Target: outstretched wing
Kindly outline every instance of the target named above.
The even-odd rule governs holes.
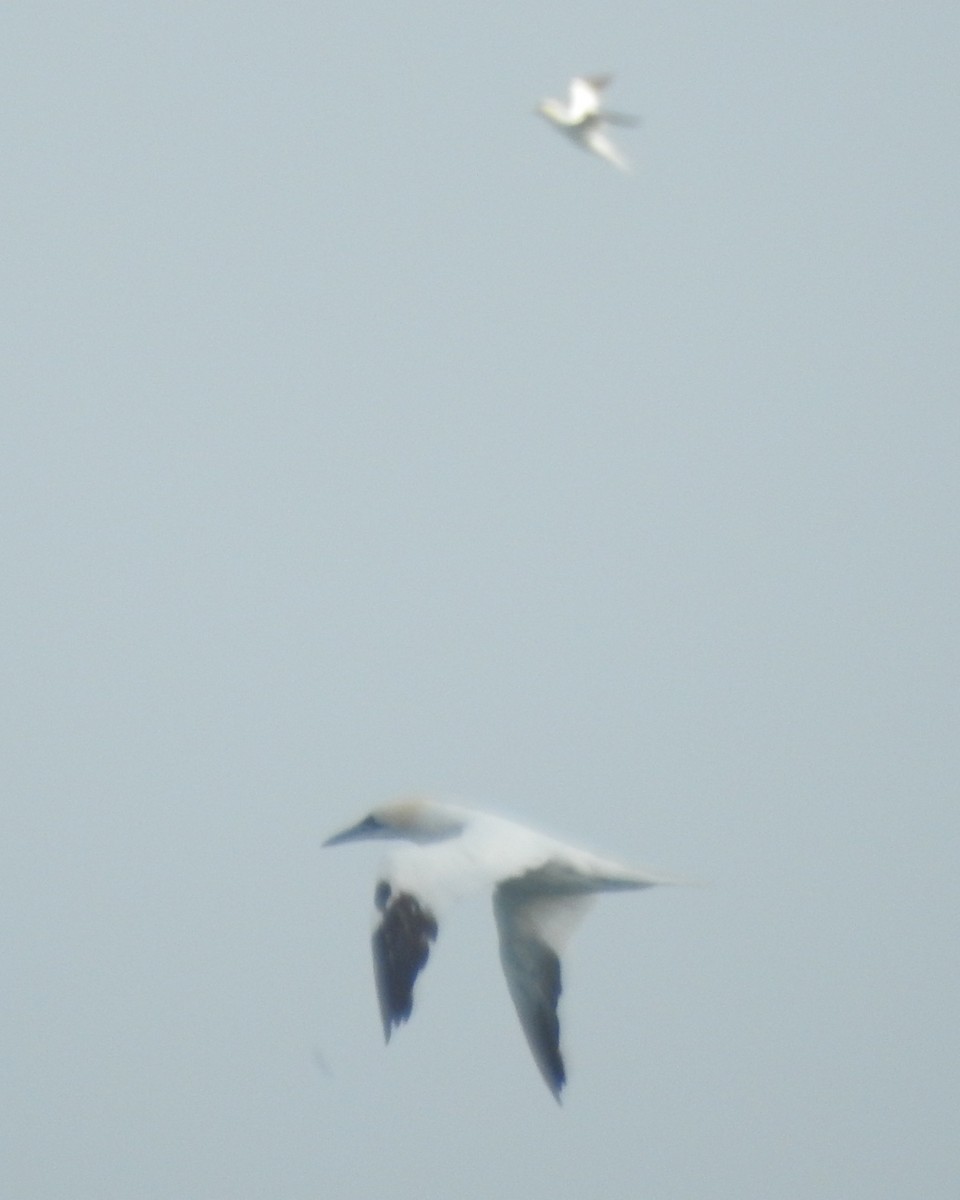
[[[413,893],[394,891],[388,882],[380,881],[376,888],[375,903],[382,916],[372,938],[375,975],[385,1038],[389,1042],[392,1029],[408,1019],[412,1011],[414,983],[429,958],[430,944],[437,938],[438,928],[436,919]]]
[[[593,897],[584,891],[558,888],[554,867],[547,865],[501,883],[494,892],[494,909],[499,935],[501,960],[511,996],[531,1051],[544,1080],[558,1102],[566,1077],[560,1046],[560,1030],[557,1009],[562,987],[560,954],[568,936],[584,914]]]
[[[631,170],[630,163],[606,134],[598,126],[594,125],[587,129],[583,136],[587,148],[600,157],[606,160],[621,170],[627,172]]]

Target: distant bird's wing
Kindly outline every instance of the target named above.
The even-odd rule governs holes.
[[[558,1101],[566,1076],[559,1044],[560,1034],[557,1007],[562,988],[560,954],[567,938],[586,911],[593,897],[589,892],[569,888],[564,872],[549,864],[503,882],[494,891],[494,910],[499,933],[501,960],[511,996],[533,1056],[547,1085]]]
[[[428,960],[431,942],[436,939],[438,928],[435,917],[416,895],[405,891],[395,891],[388,882],[382,880],[376,885],[375,902],[382,915],[373,935],[373,953],[376,982],[385,1037],[389,1041],[392,1029],[408,1019],[412,1011],[414,985],[418,975]]]
[[[626,172],[630,172],[630,163],[599,126],[593,125],[584,131],[583,140],[587,147],[594,153],[608,161],[621,170]]]
[[[599,92],[609,83],[611,76],[594,76],[592,77],[576,77],[571,80],[569,91],[569,115],[571,123],[578,123],[585,119],[598,114],[600,106]]]

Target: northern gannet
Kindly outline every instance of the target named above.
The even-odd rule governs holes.
[[[621,866],[499,817],[415,796],[380,807],[355,825],[325,841],[325,847],[363,839],[389,839],[401,841],[381,866],[374,893],[376,924],[372,939],[375,977],[385,1038],[411,1015],[414,985],[438,933],[438,914],[448,902],[478,890],[492,890],[502,966],[526,1039],[545,1082],[558,1101],[566,1079],[561,1050],[557,1005],[561,990],[560,952],[597,892],[639,889],[679,881]]]
[[[630,164],[609,138],[604,129],[605,124],[636,125],[639,118],[601,109],[600,93],[611,81],[611,76],[573,77],[569,86],[569,97],[567,103],[554,99],[545,99],[538,105],[537,112],[544,116],[582,148],[591,151],[624,171],[630,171]]]

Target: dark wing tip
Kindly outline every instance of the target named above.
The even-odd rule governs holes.
[[[392,1029],[409,1019],[412,1011],[414,983],[429,958],[430,943],[436,939],[438,926],[431,912],[421,904],[417,897],[409,893],[397,893],[391,896],[390,886],[382,881],[376,887],[375,904],[384,914],[372,937],[375,974],[385,1039],[388,1043]]]
[[[501,959],[507,982],[521,1025],[537,1067],[558,1104],[566,1081],[566,1071],[560,1048],[560,1028],[558,1005],[562,989],[561,963],[558,953],[544,938],[533,917],[536,894],[527,875],[500,883],[494,894],[494,909],[499,931]]]
[[[544,953],[539,963],[540,981],[538,1003],[532,1021],[530,1043],[545,1081],[559,1103],[566,1080],[566,1072],[560,1048],[560,1029],[558,1011],[558,1002],[562,990],[560,961],[558,955],[544,946]]]

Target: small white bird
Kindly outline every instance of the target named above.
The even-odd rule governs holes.
[[[502,818],[422,798],[407,798],[377,809],[356,825],[326,840],[325,847],[362,839],[394,839],[405,843],[390,854],[381,868],[373,898],[378,915],[373,936],[374,969],[385,1038],[411,1015],[414,985],[438,932],[437,911],[454,899],[480,889],[492,889],[502,966],[522,1027],[541,1074],[558,1102],[565,1082],[557,1008],[561,987],[560,952],[596,893],[641,888],[678,881],[628,868],[566,845]]]
[[[537,111],[549,120],[579,146],[605,159],[622,170],[630,171],[630,164],[605,133],[604,126],[608,124],[629,126],[638,124],[638,118],[624,114],[606,111],[601,108],[600,93],[611,81],[612,76],[577,76],[570,81],[568,103],[553,99],[545,99],[538,106]]]

